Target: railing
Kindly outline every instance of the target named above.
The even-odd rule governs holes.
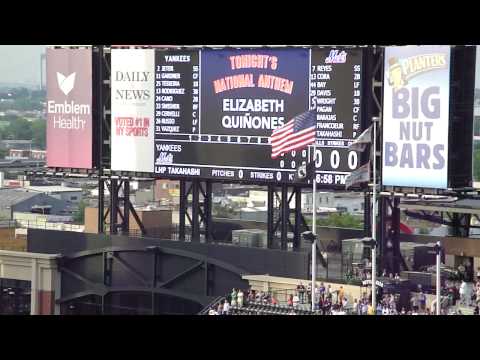
[[[204,315],[208,314],[208,311],[212,308],[216,309],[220,303],[226,299],[224,296],[220,296],[216,298],[209,304],[196,315]]]
[[[59,223],[39,221],[21,220],[17,219],[12,221],[13,227],[18,228],[23,228],[30,229],[28,228],[36,229],[53,230],[62,231],[83,232],[85,227],[84,225],[80,225],[68,223]]]

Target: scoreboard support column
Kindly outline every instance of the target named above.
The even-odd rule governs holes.
[[[294,234],[293,249],[295,250],[299,250],[300,248],[300,244],[301,238],[300,240],[301,226],[302,219],[301,204],[301,187],[296,187],[294,188],[295,194],[295,217]]]
[[[268,185],[267,211],[267,246],[268,250],[273,248],[274,228],[274,194],[275,190],[273,185]]]
[[[453,235],[459,237],[469,237],[469,233],[471,218],[471,214],[466,214],[452,213],[451,216],[451,220],[453,231]]]
[[[192,223],[192,237],[191,242],[200,242],[200,228],[199,209],[200,205],[199,198],[200,188],[199,190],[200,185],[198,181],[192,181],[192,207],[191,211],[192,217],[191,215]]]
[[[371,220],[372,222],[371,215],[371,197],[369,193],[370,192],[365,192],[364,195],[364,236],[366,237],[370,236],[371,230]]]
[[[105,183],[104,181],[100,176],[98,182],[98,186],[99,192],[98,199],[97,228],[98,234],[103,234],[104,232],[104,189]]]
[[[204,210],[203,208],[204,216],[205,238],[206,244],[212,240],[212,205],[211,207],[212,201],[212,181],[205,181],[204,205]]]
[[[189,227],[189,234],[191,237],[191,241],[199,242],[202,234],[205,236],[205,241],[208,242],[215,240],[213,234],[212,207],[212,181],[205,181],[203,186],[202,181],[198,180],[191,181],[187,184],[187,180],[180,180],[179,228],[179,241],[185,241],[187,232],[186,219],[188,219]],[[189,195],[192,195],[191,204],[188,199]],[[200,198],[202,196],[202,202]]]
[[[282,184],[279,189],[273,185],[268,185],[267,212],[267,249],[278,248],[286,251],[288,247],[288,236],[289,232],[293,233],[293,249],[296,250],[300,249],[301,239],[301,232],[308,228],[301,211],[301,186],[295,186],[289,187],[288,184]],[[278,244],[276,234],[280,229],[280,244]],[[290,217],[293,213],[294,223],[292,226]],[[278,210],[275,206],[275,197],[278,202]],[[295,196],[294,206],[289,206]],[[288,196],[289,188],[292,193]]]
[[[130,208],[129,204],[130,198],[130,187],[129,180],[124,180],[123,183],[123,204],[124,212],[123,216],[122,229],[123,233],[128,233],[130,228],[129,224]]]
[[[389,236],[391,240],[393,247],[394,264],[393,269],[393,273],[400,273],[400,265],[401,259],[400,261],[401,256],[399,240],[400,228],[400,207],[399,209],[400,202],[400,198],[396,196],[393,201],[391,212],[392,213],[391,218],[391,230]]]
[[[179,205],[179,240],[181,241],[185,241],[185,219],[187,208],[186,204],[187,204],[186,182],[185,180],[180,180],[179,193],[179,200],[180,198]]]
[[[288,197],[288,187],[286,184],[282,184],[281,191],[282,195],[281,196],[281,250],[287,250],[288,236],[288,221],[290,213],[289,205],[287,197]]]
[[[110,234],[117,234],[117,220],[118,214],[117,216],[118,202],[118,180],[116,179],[111,179],[110,184],[110,200],[111,198],[110,205]]]

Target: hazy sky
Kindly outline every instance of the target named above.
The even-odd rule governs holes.
[[[34,85],[40,85],[40,54],[44,53],[46,46],[36,45],[0,45],[0,83],[18,83]]]

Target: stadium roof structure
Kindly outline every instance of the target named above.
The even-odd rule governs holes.
[[[402,200],[399,206],[402,210],[420,211],[441,212],[456,213],[465,214],[480,215],[480,199],[458,199],[454,198],[452,199],[430,200]]]

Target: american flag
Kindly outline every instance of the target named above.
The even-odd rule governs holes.
[[[316,128],[316,110],[310,110],[295,117],[281,127],[274,130],[271,135],[270,140],[272,147],[272,152],[271,157],[274,159],[282,154],[290,151],[304,148],[314,143],[316,138],[315,134]]]

